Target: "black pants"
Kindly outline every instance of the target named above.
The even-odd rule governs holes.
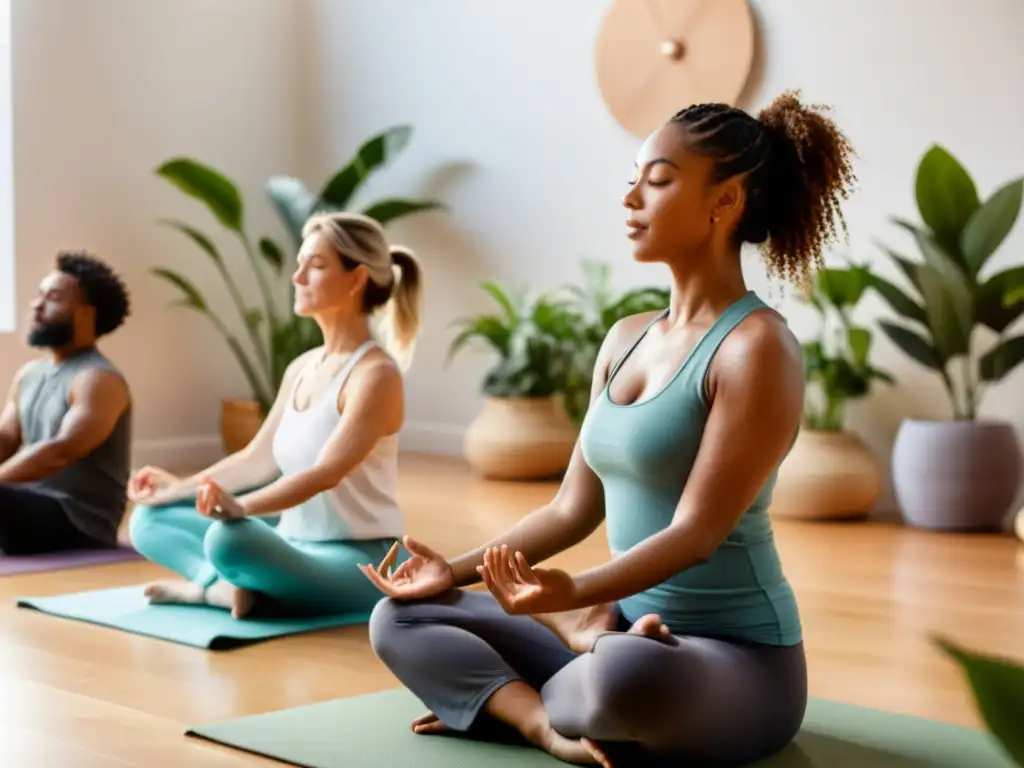
[[[100,548],[105,546],[83,533],[71,523],[59,503],[53,498],[26,485],[0,483],[0,553],[12,556],[32,555],[73,549]]]

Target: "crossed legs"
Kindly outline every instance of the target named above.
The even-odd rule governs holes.
[[[486,732],[502,716],[493,705],[494,693],[506,687],[538,693],[550,729],[566,740],[590,739],[610,755],[628,755],[631,765],[662,756],[714,764],[742,764],[773,753],[787,745],[800,728],[806,704],[806,670],[802,646],[780,647],[739,644],[705,638],[676,637],[658,638],[635,634],[617,633],[600,635],[590,651],[578,654],[568,649],[553,632],[529,617],[507,615],[487,592],[454,590],[433,600],[403,603],[385,598],[376,606],[370,620],[370,640],[378,656],[448,730]]]
[[[134,546],[146,558],[179,574],[185,581],[157,582],[146,587],[151,602],[204,603],[230,609],[238,619],[246,615],[260,598],[287,612],[312,614],[369,612],[380,597],[378,590],[358,571],[357,564],[382,560],[393,541],[306,542],[284,539],[264,520],[252,518],[234,521],[214,521],[199,514],[192,505],[135,508],[129,525]]]

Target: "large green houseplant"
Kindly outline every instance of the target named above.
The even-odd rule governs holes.
[[[563,406],[563,394],[579,320],[568,302],[552,295],[523,293],[515,296],[494,281],[486,281],[480,285],[495,304],[496,311],[458,319],[452,325],[458,329],[449,347],[447,362],[470,343],[479,342],[498,357],[482,380],[483,407],[467,428],[464,438],[464,452],[471,466],[484,476],[497,479],[533,479],[556,475],[566,468],[575,443],[576,431]]]
[[[846,408],[850,402],[868,396],[875,381],[894,382],[889,373],[874,366],[870,359],[873,337],[871,330],[855,323],[852,313],[864,296],[871,274],[864,266],[851,264],[847,267],[826,267],[818,270],[799,302],[818,314],[818,333],[802,343],[806,384],[804,414],[800,434],[779,470],[770,511],[774,516],[803,519],[842,519],[862,517],[873,508],[883,489],[882,472],[872,451],[846,424]]]
[[[365,140],[351,160],[329,178],[317,193],[310,192],[302,181],[286,175],[268,179],[264,189],[288,236],[287,250],[270,237],[255,238],[247,232],[244,199],[237,185],[220,171],[191,157],[175,157],[159,165],[155,175],[204,205],[218,224],[239,241],[246,260],[246,269],[254,274],[261,298],[254,306],[245,300],[221,250],[203,230],[181,221],[163,219],[161,223],[183,234],[209,258],[222,279],[240,321],[243,338],[233,331],[221,312],[182,272],[164,267],[154,268],[152,273],[175,286],[181,294],[175,304],[201,312],[221,334],[246,377],[251,399],[223,400],[222,431],[227,451],[240,449],[255,432],[273,401],[287,366],[298,356],[323,342],[315,321],[295,316],[288,306],[281,308],[284,295],[290,295],[289,262],[301,243],[302,226],[312,213],[349,209],[362,186],[372,175],[388,166],[405,149],[412,135],[412,127],[400,124]],[[438,201],[388,197],[364,206],[361,211],[386,226],[397,219],[422,211],[443,208]]]
[[[1014,179],[982,200],[968,171],[945,149],[935,145],[925,153],[916,170],[915,193],[921,224],[897,218],[893,221],[910,236],[923,258],[913,261],[888,246],[884,249],[914,290],[909,292],[874,274],[871,285],[899,316],[901,321],[882,321],[881,328],[895,345],[916,362],[934,372],[944,384],[952,409],[953,420],[906,419],[901,425],[893,450],[893,486],[905,518],[912,524],[932,529],[989,529],[1001,527],[1018,493],[1022,478],[1022,456],[1013,425],[998,419],[978,419],[979,407],[986,389],[1000,382],[1024,360],[1024,335],[1011,335],[1011,327],[1024,313],[1024,303],[1011,301],[1024,287],[1024,266],[988,270],[990,258],[1004,242],[1019,217],[1024,191],[1024,179]],[[983,343],[984,335],[996,338]]]

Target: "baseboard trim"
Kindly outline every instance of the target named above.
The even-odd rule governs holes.
[[[135,441],[132,448],[132,466],[137,467],[151,465],[172,469],[191,468],[209,466],[225,456],[220,434],[187,437],[167,438]],[[420,453],[446,455],[461,455],[463,451],[463,442],[464,427],[451,424],[424,422],[407,422],[399,434],[400,450]]]
[[[400,450],[421,453],[445,455],[461,455],[463,451],[463,438],[465,431],[465,427],[451,424],[412,421],[405,424],[399,434]]]
[[[137,467],[151,465],[166,468],[173,471],[210,466],[225,456],[220,434],[188,437],[169,438],[134,441],[132,448],[132,466]]]

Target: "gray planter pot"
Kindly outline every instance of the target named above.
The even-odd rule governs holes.
[[[894,491],[905,521],[920,528],[953,531],[998,530],[1012,512],[1024,477],[1024,458],[1013,425],[998,421],[935,421],[905,420],[900,427],[893,447],[892,466]]]

